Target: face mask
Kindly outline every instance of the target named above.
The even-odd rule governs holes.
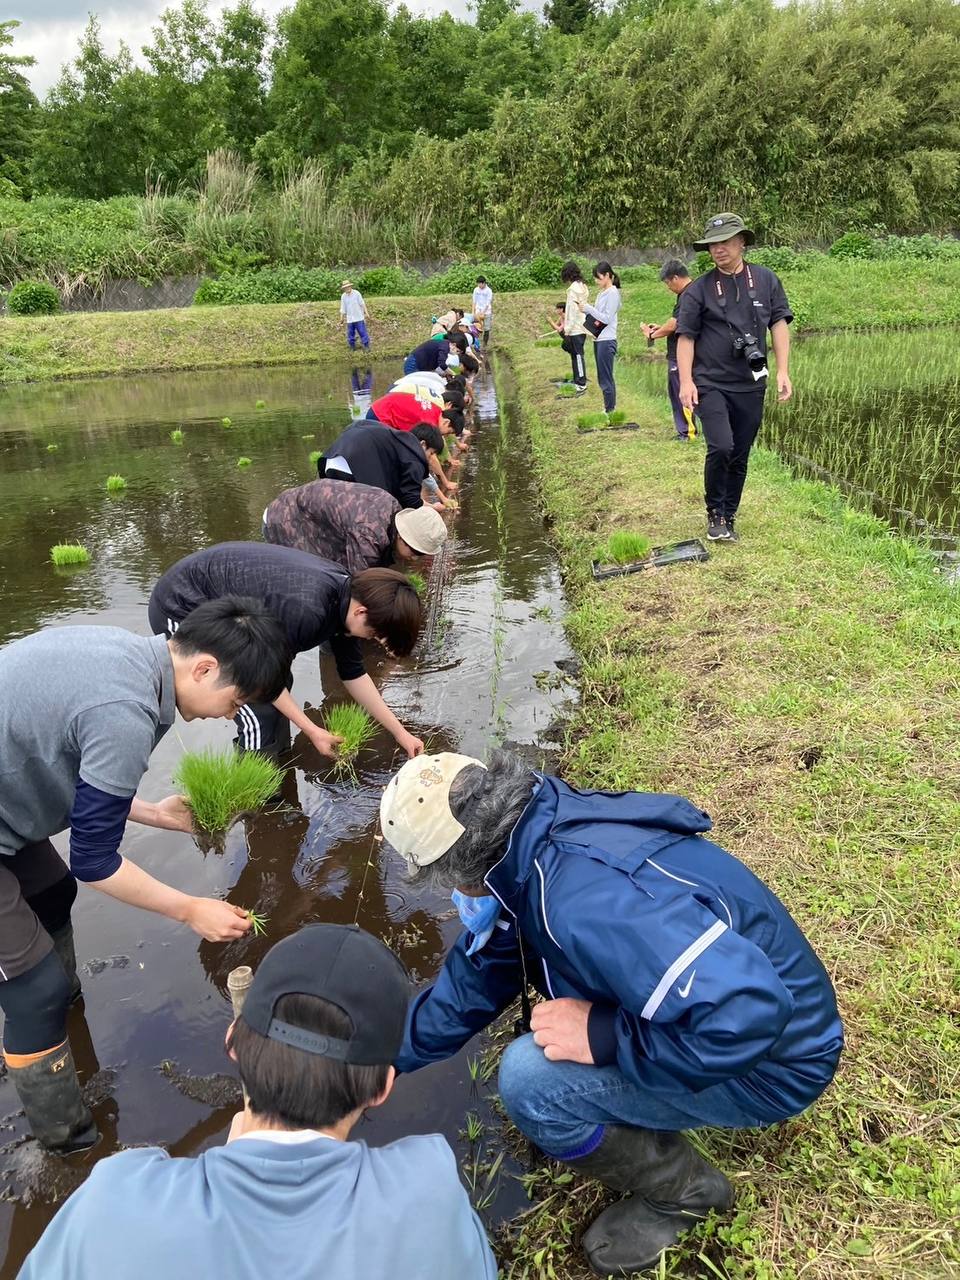
[[[462,923],[474,937],[467,949],[467,956],[472,955],[483,948],[491,937],[500,913],[500,901],[492,895],[472,896],[465,894],[458,890],[453,890],[451,897]]]

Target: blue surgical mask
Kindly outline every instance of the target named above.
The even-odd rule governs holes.
[[[498,899],[492,895],[476,896],[467,895],[458,890],[453,890],[451,897],[462,923],[473,936],[467,951],[468,956],[480,951],[490,939],[500,914],[501,905]]]

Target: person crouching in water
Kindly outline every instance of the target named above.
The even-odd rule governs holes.
[[[830,979],[804,935],[777,897],[736,858],[705,838],[710,818],[679,795],[582,791],[531,770],[511,752],[494,751],[488,765],[462,754],[425,755],[404,765],[384,790],[380,810],[383,838],[405,858],[418,878],[449,890],[466,930],[448,954],[437,980],[413,1001],[397,1069],[406,1073],[450,1056],[497,1017],[531,982],[543,998],[533,1009],[529,1032],[508,1045],[499,1068],[499,1095],[513,1123],[545,1153],[627,1197],[605,1210],[586,1231],[581,1245],[598,1275],[619,1275],[648,1267],[697,1220],[729,1208],[734,1196],[729,1182],[681,1134],[705,1126],[735,1129],[769,1126],[803,1112],[831,1083],[842,1047],[842,1028]]]

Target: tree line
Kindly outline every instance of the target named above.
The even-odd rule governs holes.
[[[247,0],[211,18],[201,0],[184,0],[161,15],[137,66],[127,48],[109,54],[92,15],[76,54],[41,103],[30,90],[12,22],[0,23],[0,194],[31,199],[48,194],[93,199],[160,191],[188,199],[203,188],[210,153],[229,153],[241,178],[234,195],[239,210],[322,171],[325,209],[356,220],[390,257],[417,252],[520,252],[539,246],[642,244],[685,240],[708,212],[721,206],[741,209],[766,236],[788,242],[829,238],[852,226],[905,232],[954,230],[960,206],[960,6],[949,0],[703,0],[550,0],[542,16],[518,10],[517,0],[477,0],[471,21],[418,16],[380,0],[298,0],[272,24]]]

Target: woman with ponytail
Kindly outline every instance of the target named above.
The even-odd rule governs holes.
[[[595,350],[598,383],[603,395],[604,410],[609,413],[616,408],[616,387],[614,379],[614,364],[617,351],[617,319],[621,304],[620,279],[609,262],[603,260],[595,266],[592,274],[598,285],[599,290],[594,306],[584,305],[583,311],[596,322],[594,335],[596,339]]]

